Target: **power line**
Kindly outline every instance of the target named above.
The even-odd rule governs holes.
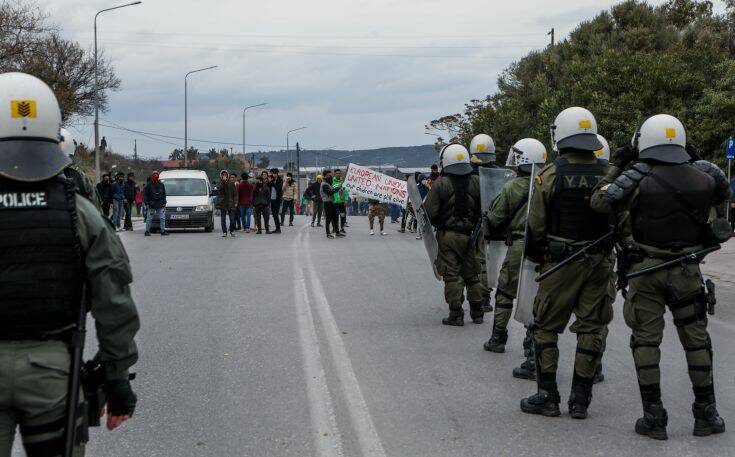
[[[117,41],[108,40],[107,43],[113,44],[119,47],[154,47],[176,49],[195,49],[213,51],[241,51],[251,53],[282,54],[285,55],[311,55],[334,56],[389,57],[407,58],[456,59],[480,59],[503,60],[514,59],[519,56],[490,56],[478,54],[472,55],[462,55],[416,54],[389,54],[346,52],[333,52],[319,51],[315,52],[295,51],[289,51],[278,49],[259,49],[251,47],[221,46],[202,46],[195,44],[160,43],[148,42],[139,42]],[[531,48],[535,46],[530,45],[526,47]]]
[[[128,128],[104,118],[103,121],[115,125],[99,124],[107,128],[126,131],[146,136],[153,140],[159,141],[176,146],[181,147],[181,144],[167,142],[158,138],[150,138],[151,137],[156,137],[179,140],[183,141],[183,137],[174,136]],[[242,146],[242,142],[230,142],[218,140],[214,140],[196,139],[188,138],[188,141],[231,146]],[[246,146],[259,147],[282,148],[286,147],[283,145],[255,144],[246,144]]]

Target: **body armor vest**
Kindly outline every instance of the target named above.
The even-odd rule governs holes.
[[[555,188],[551,203],[550,220],[548,234],[577,241],[588,241],[598,239],[609,231],[609,216],[592,210],[590,203],[592,193],[604,176],[606,166],[604,162],[600,160],[592,164],[572,164],[566,158],[562,157],[556,160],[556,175]]]
[[[715,192],[715,182],[713,178],[688,163],[678,165],[654,165],[651,171],[639,183],[638,205],[632,210],[634,238],[637,242],[660,248],[676,250],[701,244],[706,237],[707,223]]]
[[[74,323],[81,300],[81,292],[83,283],[81,246],[78,238],[73,183],[57,178],[41,182],[27,183],[0,178],[0,339],[33,338],[60,331]]]

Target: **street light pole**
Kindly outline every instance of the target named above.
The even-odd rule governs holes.
[[[96,13],[94,19],[94,107],[95,115],[94,126],[95,148],[95,178],[96,182],[101,181],[100,172],[99,145],[99,101],[98,68],[98,50],[97,27],[97,18],[101,13],[129,6],[137,5],[143,3],[140,1],[133,2],[101,10]]]
[[[267,103],[260,103],[260,104],[248,106],[243,109],[243,141],[242,139],[243,147],[243,155],[246,156],[246,111],[251,108],[259,107],[267,105]],[[255,154],[254,152],[251,161],[251,168],[254,169],[255,167]]]
[[[188,169],[188,78],[191,74],[212,69],[217,68],[217,65],[190,71],[185,76],[185,117],[184,154],[184,167]]]

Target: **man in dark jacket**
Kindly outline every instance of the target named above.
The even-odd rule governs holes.
[[[125,213],[124,222],[124,231],[133,230],[132,219],[132,208],[135,202],[136,186],[135,176],[133,172],[127,174],[127,179],[124,184],[123,195],[124,193],[123,205]]]
[[[221,218],[222,236],[227,237],[227,220],[229,217],[230,225],[230,236],[235,237],[235,210],[238,205],[238,201],[236,184],[230,179],[230,175],[226,170],[222,170],[220,174],[220,181],[218,187],[218,193],[216,206],[220,211]]]
[[[253,192],[253,198],[252,202],[254,210],[255,224],[257,228],[257,234],[262,234],[262,229],[264,225],[265,227],[266,234],[270,234],[269,221],[269,211],[270,207],[269,198],[269,189],[262,176],[256,178],[256,183]]]
[[[110,208],[112,204],[112,199],[110,178],[110,174],[104,174],[101,181],[96,185],[97,191],[99,195],[102,208],[103,215],[109,219],[110,213]]]
[[[117,232],[122,230],[121,218],[123,217],[124,203],[124,173],[120,172],[115,175],[115,181],[112,183],[111,188],[113,208],[112,222]]]
[[[166,192],[164,183],[159,180],[159,171],[154,171],[151,175],[149,184],[145,186],[143,194],[143,202],[147,209],[146,227],[145,236],[150,236],[150,229],[154,216],[158,216],[160,223],[161,236],[167,236],[168,234],[165,229],[165,220]]]
[[[270,197],[269,195],[271,214],[275,223],[276,230],[272,233],[281,233],[279,216],[283,193],[284,182],[282,177],[280,176],[277,168],[272,168],[270,171],[270,179],[268,184],[270,191]]]
[[[322,175],[317,175],[315,182],[312,183],[309,188],[311,192],[311,199],[313,203],[313,209],[311,226],[313,227],[315,224],[315,220],[317,226],[321,226],[321,222],[322,216],[324,209],[324,204],[323,200],[321,196],[321,183],[323,179]]]

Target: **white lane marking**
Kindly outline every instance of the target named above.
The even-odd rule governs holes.
[[[309,408],[314,437],[314,441],[317,457],[343,457],[343,444],[337,423],[322,361],[311,306],[309,301],[305,278],[298,262],[294,262],[293,268],[294,276],[294,294],[299,333],[303,359]],[[296,237],[293,251],[297,251],[303,236],[303,232]]]
[[[360,387],[335,319],[332,313],[321,282],[316,274],[309,247],[310,233],[307,231],[305,247],[296,251],[303,252],[315,301],[316,311],[323,326],[343,393],[358,440],[363,457],[387,457],[379,437]]]

